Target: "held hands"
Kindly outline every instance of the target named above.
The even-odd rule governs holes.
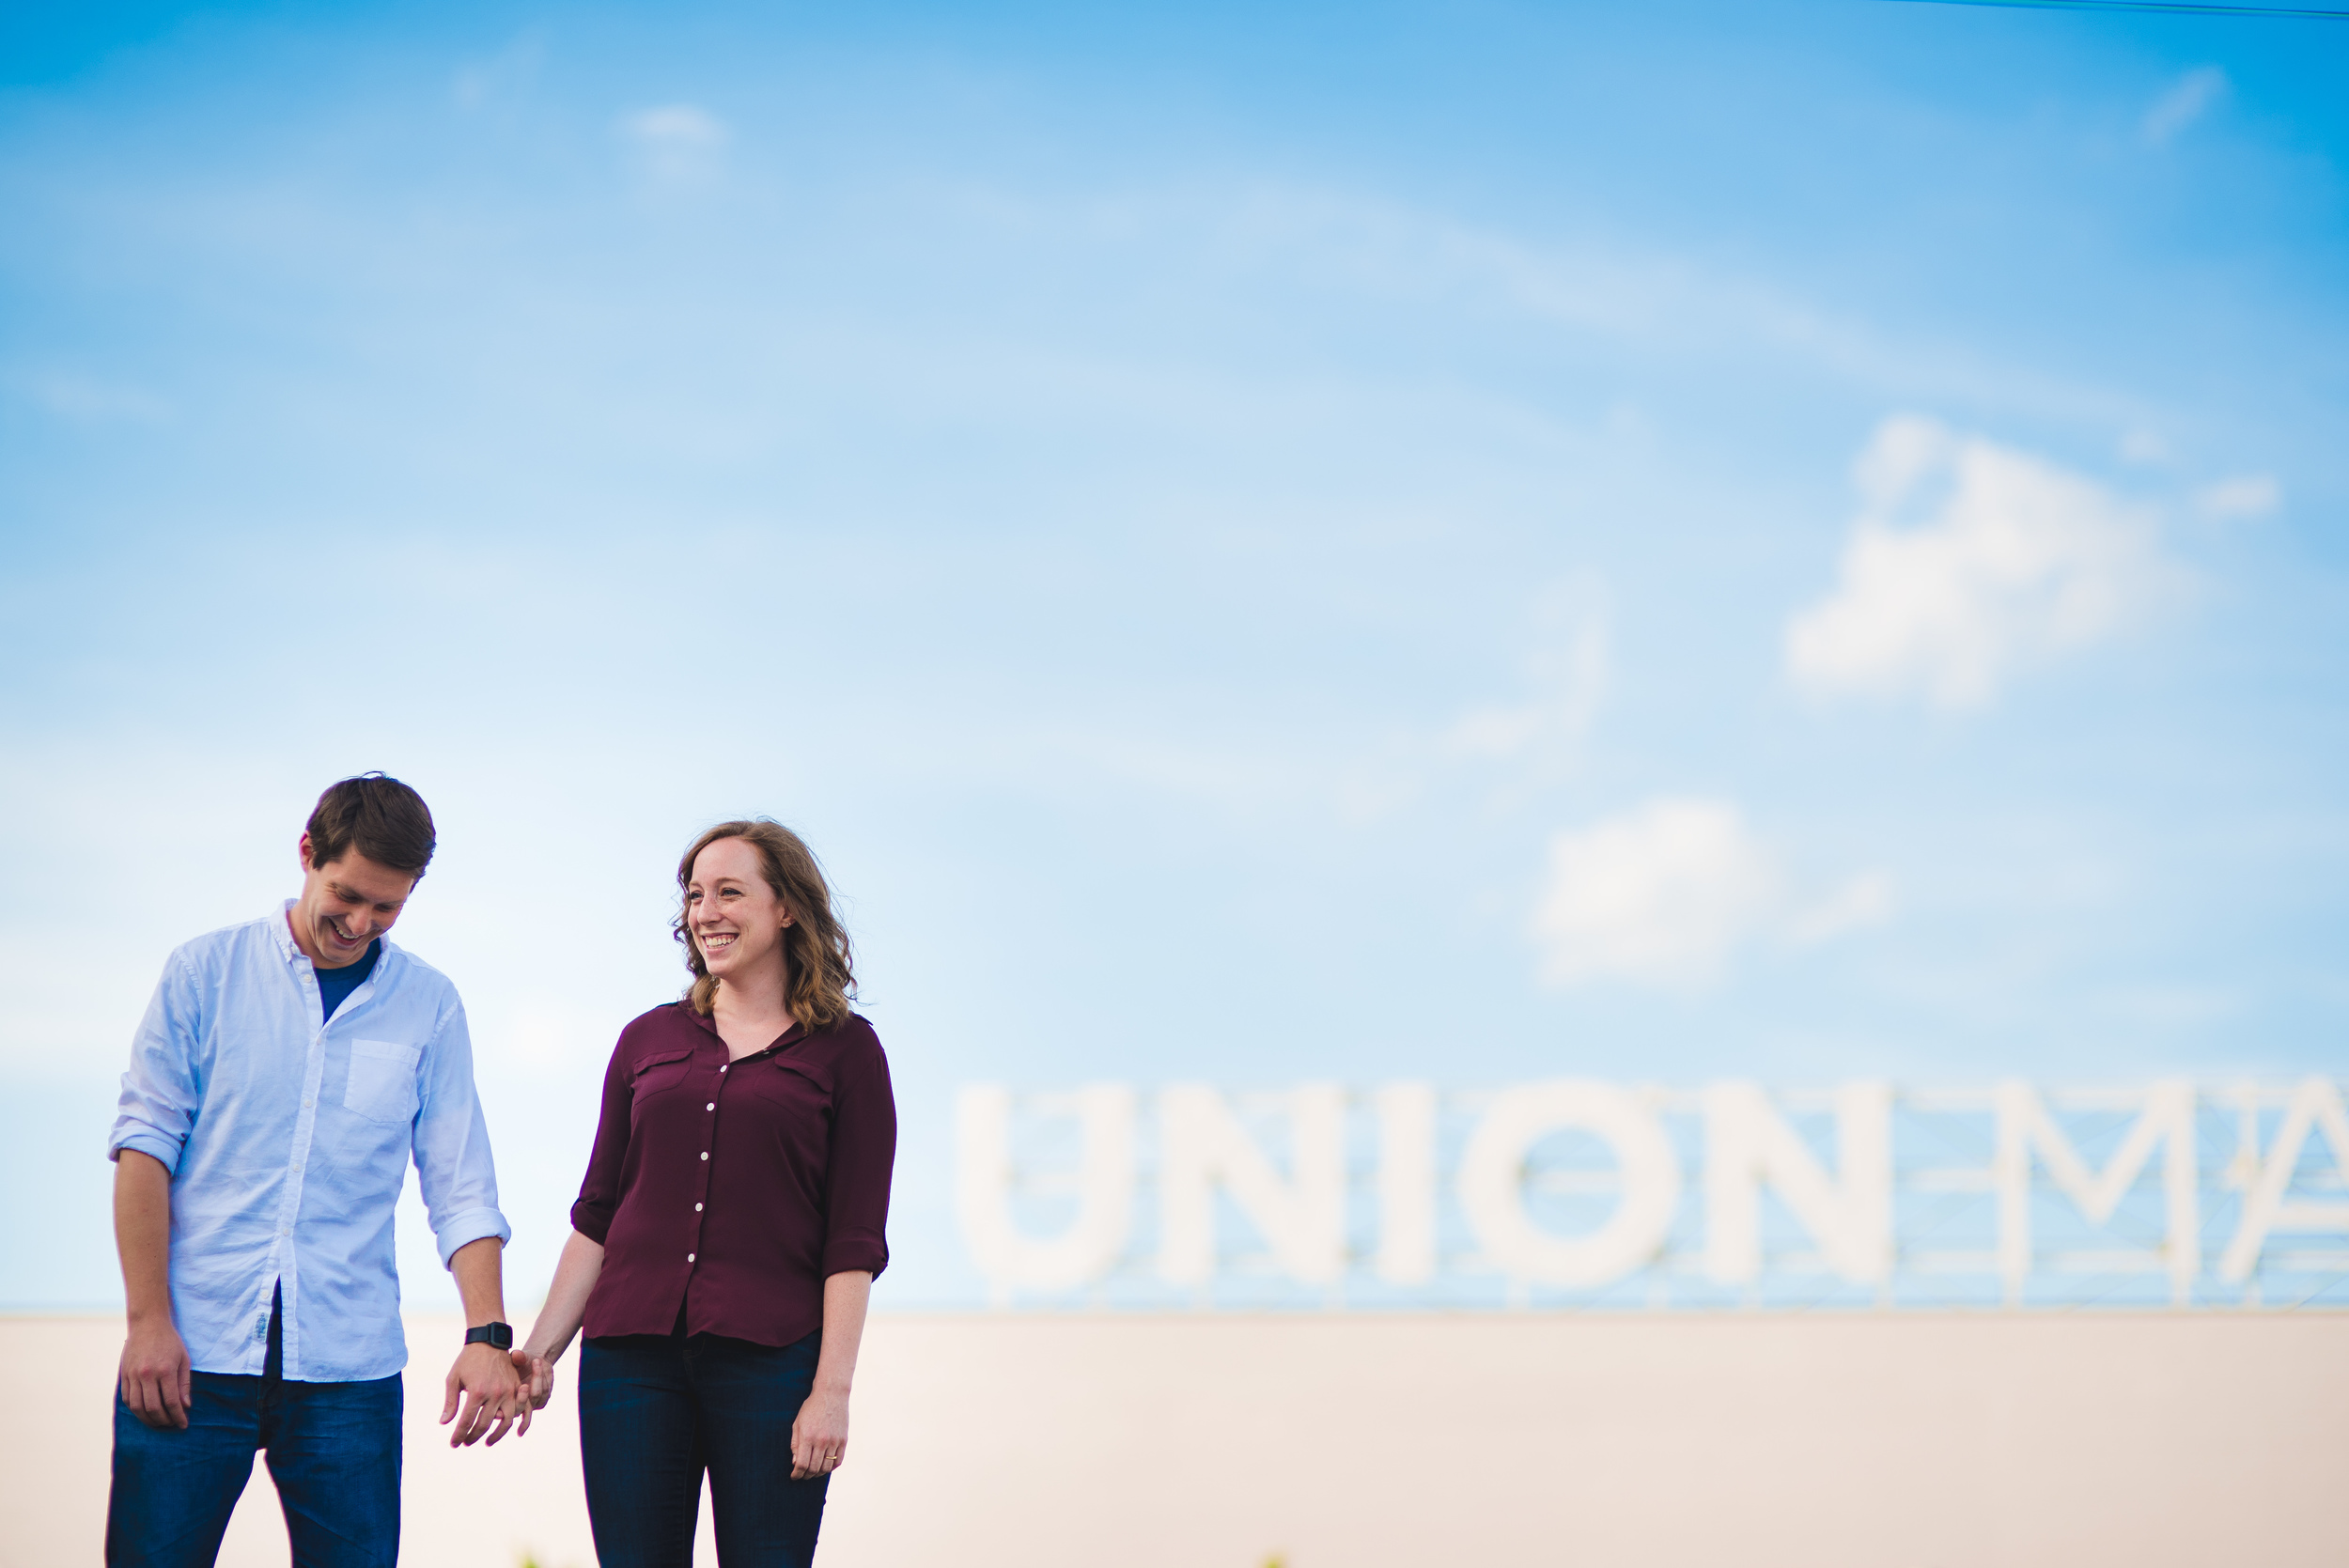
[[[527,1432],[532,1412],[544,1408],[551,1399],[554,1377],[552,1360],[521,1348],[503,1353],[486,1344],[467,1345],[448,1375],[442,1424],[458,1418],[461,1392],[465,1406],[451,1437],[451,1447],[469,1445],[486,1436],[491,1447],[512,1427],[518,1436]],[[845,1460],[848,1401],[846,1389],[817,1388],[802,1404],[792,1429],[793,1481],[832,1474]],[[130,1358],[126,1349],[125,1378],[128,1389]]]
[[[519,1434],[528,1432],[531,1411],[537,1407],[529,1401],[527,1381],[532,1360],[521,1351],[503,1351],[484,1343],[465,1345],[447,1376],[442,1425],[458,1419],[450,1441],[451,1447],[469,1446],[485,1436],[492,1447],[519,1419]],[[460,1394],[464,1406],[459,1419]]]
[[[831,1474],[844,1460],[848,1430],[848,1400],[846,1389],[828,1389],[819,1384],[801,1404],[791,1432],[792,1481],[801,1481]]]
[[[142,1324],[132,1321],[119,1365],[119,1385],[124,1402],[140,1421],[153,1428],[184,1429],[189,1425],[188,1410],[192,1402],[192,1368],[184,1343],[170,1322]]]

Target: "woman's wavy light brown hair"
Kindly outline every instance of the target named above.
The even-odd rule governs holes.
[[[697,856],[711,844],[729,838],[742,839],[758,852],[768,885],[794,919],[783,931],[786,962],[786,1004],[793,1018],[814,1032],[846,1018],[856,986],[849,938],[832,910],[828,885],[815,855],[797,834],[769,818],[725,821],[704,831],[686,851],[677,872],[681,904],[672,927],[694,978],[685,999],[695,1013],[708,1017],[718,987],[688,929],[686,897]]]

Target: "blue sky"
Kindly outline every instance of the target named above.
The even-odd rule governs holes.
[[[465,990],[517,1234],[511,1288],[534,1296],[560,1238],[612,1033],[679,983],[664,924],[674,854],[708,819],[759,810],[801,828],[841,886],[905,1109],[896,1298],[959,1300],[972,1286],[948,1220],[947,1104],[963,1081],[1646,1079],[2132,1081],[2339,1069],[2349,929],[2349,440],[2348,25],[1853,2],[1790,5],[1104,8],[96,7],[0,32],[0,629],[10,676],[0,698],[0,1181],[8,1235],[0,1302],[115,1298],[101,1141],[127,1036],[169,947],[289,893],[301,816],[333,777],[381,767],[426,791],[443,846],[401,934]]]

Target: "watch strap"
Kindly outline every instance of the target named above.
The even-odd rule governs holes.
[[[511,1350],[513,1343],[513,1331],[511,1326],[501,1321],[468,1328],[465,1337],[465,1344],[487,1343],[500,1350]]]

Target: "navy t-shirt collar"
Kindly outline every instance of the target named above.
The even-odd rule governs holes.
[[[352,964],[337,969],[313,968],[323,1005],[323,1022],[330,1019],[345,1000],[369,977],[381,955],[382,944],[380,937],[370,943],[364,955]]]

